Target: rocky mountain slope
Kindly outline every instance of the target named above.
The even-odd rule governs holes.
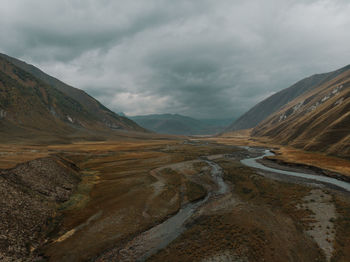
[[[232,131],[252,128],[258,125],[262,121],[277,111],[282,107],[297,97],[309,91],[314,89],[336,77],[349,69],[350,69],[350,65],[335,71],[327,73],[321,74],[316,74],[300,81],[296,83],[288,88],[284,89],[277,93],[269,97],[256,105],[238,119],[225,130],[227,131]]]
[[[65,136],[81,132],[89,133],[110,132],[116,129],[120,130],[141,131],[145,130],[132,121],[124,117],[119,116],[108,109],[81,90],[69,86],[47,75],[36,68],[18,60],[2,55],[0,57],[0,132],[4,139],[8,134],[10,138],[46,135]],[[17,65],[12,63],[14,60]],[[28,68],[24,71],[22,68]]]
[[[75,165],[62,158],[55,157],[38,159],[21,164],[11,169],[0,170],[0,205],[1,209],[0,216],[0,261],[41,261],[37,256],[36,250],[42,246],[45,242],[48,234],[54,229],[55,225],[53,221],[57,211],[57,205],[67,201],[76,188],[80,180],[79,170]]]
[[[155,132],[164,134],[183,135],[202,135],[215,134],[222,131],[228,123],[226,119],[220,120],[200,120],[185,116],[177,114],[155,114],[151,115],[147,115],[130,117],[130,118],[141,126],[147,129]]]
[[[283,107],[264,121],[251,131],[253,136],[260,136],[267,137],[277,144],[286,144],[307,150],[318,151],[350,158],[350,65],[341,74],[323,83],[319,86],[306,93],[301,95]]]

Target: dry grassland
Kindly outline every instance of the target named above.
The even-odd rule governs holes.
[[[79,167],[82,180],[73,196],[68,201],[57,207],[57,215],[53,223],[58,225],[48,236],[49,241],[39,252],[50,261],[87,261],[98,257],[109,250],[122,246],[134,237],[167,219],[188,203],[202,199],[214,185],[209,173],[208,165],[200,160],[200,156],[216,155],[213,160],[223,168],[224,179],[231,189],[228,193],[214,199],[202,207],[200,212],[188,222],[186,231],[167,247],[151,257],[148,261],[220,261],[225,258],[235,261],[327,261],[324,253],[308,233],[315,226],[315,215],[311,209],[299,207],[307,207],[304,202],[309,198],[311,187],[298,184],[272,180],[260,175],[254,170],[241,165],[239,159],[244,150],[230,145],[267,145],[261,142],[253,141],[244,133],[234,137],[204,138],[202,142],[186,140],[162,139],[92,142],[84,142],[62,145],[0,145],[1,158],[0,168],[8,168],[29,160],[46,156],[57,155],[73,162]],[[348,195],[330,190],[324,192],[330,196],[338,215],[330,222],[334,231],[332,243],[334,250],[332,261],[346,261],[350,254],[350,201]],[[347,172],[348,162],[341,159],[285,148],[280,148],[276,157],[290,161],[325,167],[331,170]],[[225,157],[225,154],[234,154],[233,158]],[[317,158],[323,160],[319,164]]]

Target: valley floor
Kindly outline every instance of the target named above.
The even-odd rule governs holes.
[[[8,244],[8,233],[1,231],[0,248],[0,257],[11,262],[11,257],[18,261],[37,258],[50,261],[263,261],[346,261],[350,256],[350,193],[329,186],[288,178],[265,171],[250,168],[241,164],[240,160],[261,154],[259,147],[248,151],[235,145],[243,145],[231,138],[223,138],[195,140],[164,138],[160,139],[77,143],[65,145],[0,145],[0,168],[9,175],[20,162],[31,163],[35,159],[58,159],[58,165],[64,164],[79,174],[80,183],[70,185],[74,192],[68,201],[51,199],[46,201],[54,218],[46,217],[46,221],[50,226],[32,229],[37,238],[35,247],[30,248],[32,239],[21,239],[17,246],[27,248],[16,249],[16,243]],[[335,158],[328,158],[328,170],[348,175],[348,169],[339,168],[335,161],[343,161]],[[274,165],[286,164],[281,160],[300,163],[290,156],[292,151],[281,151],[276,157],[282,161],[274,161]],[[43,191],[31,188],[29,201],[42,198]],[[314,156],[310,155],[305,165],[296,168],[308,170]],[[27,226],[19,219],[14,222],[17,229]],[[16,217],[10,210],[1,219]],[[6,199],[6,191],[0,191],[2,199]],[[350,164],[344,160],[341,164],[345,167]],[[15,250],[21,250],[21,259]],[[56,188],[66,188],[64,183]],[[23,194],[29,194],[24,189]]]

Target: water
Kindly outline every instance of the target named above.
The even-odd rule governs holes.
[[[199,206],[200,206],[208,200],[209,196],[208,194],[206,198],[196,203],[191,203],[180,209],[178,213],[160,224],[141,234],[128,243],[126,247],[119,251],[120,256],[119,261],[145,261],[149,257],[158,251],[164,248],[181,234],[185,231],[185,222],[192,216]]]
[[[257,162],[256,160],[264,158],[266,156],[273,156],[274,154],[269,150],[265,150],[264,154],[261,156],[253,158],[249,158],[241,160],[241,163],[247,166],[272,172],[290,176],[297,177],[320,182],[333,185],[350,192],[350,184],[346,182],[337,179],[324,176],[307,174],[305,173],[289,171],[281,170],[265,166]]]
[[[208,160],[204,160],[211,168],[211,175],[218,188],[217,190],[208,193],[204,199],[194,203],[190,203],[180,209],[178,213],[173,216],[162,223],[139,235],[127,244],[123,249],[119,251],[119,261],[144,261],[149,257],[158,251],[164,248],[184,232],[186,223],[195,213],[201,205],[207,202],[211,195],[220,195],[226,193],[228,190],[228,186],[222,178],[222,168],[214,162]]]
[[[217,184],[219,189],[217,190],[216,194],[223,194],[227,192],[228,190],[228,186],[224,181],[222,177],[222,171],[221,167],[214,162],[206,160],[205,162],[209,165],[211,166],[212,170],[211,169],[212,176]]]

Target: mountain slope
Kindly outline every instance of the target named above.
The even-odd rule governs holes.
[[[0,126],[1,140],[5,140],[18,138],[35,137],[48,135],[53,136],[70,136],[80,132],[87,133],[111,132],[113,128],[117,129],[141,131],[144,130],[135,123],[127,119],[122,121],[112,112],[106,110],[105,116],[101,118],[96,114],[91,114],[87,108],[76,100],[57,89],[38,79],[31,74],[21,69],[2,57],[0,57]]]
[[[344,157],[350,157],[350,66],[346,71],[316,88],[300,96],[292,101],[258,125],[252,132],[252,136],[262,136],[267,137],[276,143],[290,145],[307,150],[326,152],[327,153]]]
[[[225,131],[232,131],[252,128],[258,125],[262,121],[278,110],[285,105],[297,97],[311,90],[336,77],[349,69],[350,69],[350,65],[335,71],[327,73],[321,74],[316,74],[300,81],[296,83],[290,87],[283,90],[269,97],[256,105],[238,119],[231,125]]]
[[[154,114],[152,115],[148,115],[129,117],[134,121],[144,128],[151,130],[158,133],[178,135],[203,135],[214,134],[220,132],[225,126],[225,120],[219,121],[218,119],[216,122],[213,120],[203,120],[203,121],[189,117],[177,114]]]
[[[0,53],[0,57],[8,61],[20,69],[28,73],[51,87],[53,87],[60,91],[67,96],[73,99],[82,105],[87,112],[92,116],[102,122],[107,126],[111,128],[118,129],[134,130],[139,131],[143,131],[141,128],[127,118],[122,116],[120,116],[108,109],[95,99],[82,90],[72,87],[49,75],[32,65],[26,63],[15,58]]]

